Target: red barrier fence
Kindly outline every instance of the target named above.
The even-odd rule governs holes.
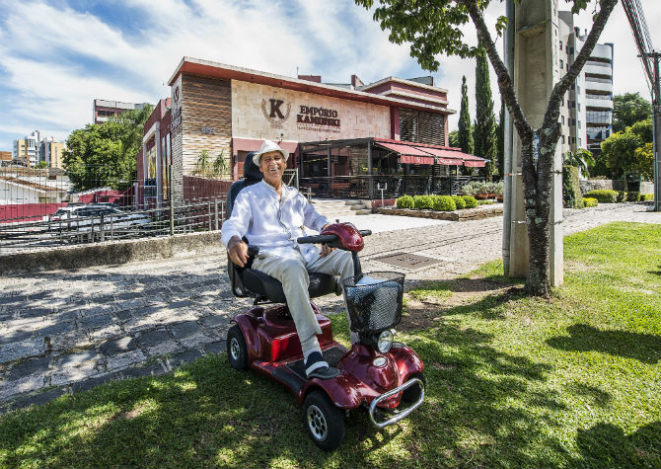
[[[32,204],[22,204],[4,205],[0,206],[0,223],[6,223],[18,221],[19,218],[21,222],[36,221],[41,221],[43,217],[55,213],[59,208],[67,205],[67,203],[34,203]]]
[[[223,181],[214,179],[210,179],[191,176],[184,176],[184,200],[187,202],[195,200],[206,200],[218,198],[225,199],[225,198],[233,181]]]

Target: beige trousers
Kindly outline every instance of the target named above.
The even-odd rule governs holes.
[[[350,252],[337,249],[325,257],[319,256],[310,263],[306,263],[303,257],[297,252],[296,258],[287,259],[279,257],[256,257],[251,267],[281,281],[290,312],[295,323],[301,344],[306,344],[322,332],[311,305],[308,291],[309,283],[308,272],[316,272],[339,276],[341,280],[353,275],[353,264]]]

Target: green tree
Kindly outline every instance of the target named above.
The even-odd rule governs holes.
[[[590,151],[583,148],[579,148],[574,151],[568,151],[564,156],[564,164],[578,168],[581,174],[588,176],[590,167],[594,166],[595,162],[595,159]]]
[[[480,171],[487,180],[491,182],[496,164],[497,152],[497,146],[496,127],[493,109],[493,105],[492,94],[490,84],[489,67],[486,55],[481,48],[476,58],[476,121],[473,137],[476,155],[488,159],[486,166]]]
[[[458,146],[464,153],[473,154],[474,149],[473,138],[473,134],[470,115],[468,97],[468,90],[465,75],[462,78],[462,94],[460,114],[458,129]]]
[[[144,125],[154,106],[147,105],[140,109],[128,111],[100,125],[94,124],[88,124],[85,128],[74,130],[67,139],[66,146],[62,154],[63,165],[76,190],[84,190],[107,186],[117,189],[124,189],[131,185],[136,179],[137,155],[142,145],[142,139],[144,132]]]
[[[638,173],[650,178],[653,171],[653,166],[652,161],[647,158],[647,154],[644,146],[653,142],[653,128],[652,119],[648,120],[637,122],[623,131],[617,132],[613,134],[601,143],[601,153],[599,158],[612,173],[614,177],[618,178],[633,173]]]
[[[225,176],[226,173],[229,173],[229,165],[227,160],[224,155],[224,151],[221,151],[213,162],[213,174],[216,176],[221,178]]]
[[[652,107],[651,103],[640,96],[639,93],[626,93],[623,95],[616,95],[614,98],[613,121],[613,132],[625,131],[626,127],[631,126],[637,122],[646,120],[652,118]]]
[[[648,142],[650,143],[645,143],[642,147],[638,147],[635,151],[635,157],[638,170],[643,177],[648,180],[652,180],[654,175],[653,165],[654,163],[654,159],[653,142]]]
[[[198,157],[197,164],[197,173],[203,177],[212,174],[213,163],[211,159],[211,155],[207,149],[202,149]]]
[[[439,58],[442,54],[457,55],[464,58],[477,56],[478,48],[464,42],[466,23],[471,21],[476,29],[479,41],[484,48],[496,75],[501,96],[505,103],[521,141],[523,183],[530,257],[526,289],[529,294],[546,296],[550,295],[550,233],[551,189],[555,150],[561,133],[560,116],[560,107],[563,97],[577,78],[590,56],[618,0],[571,0],[573,13],[577,13],[590,5],[594,6],[593,25],[581,49],[567,71],[553,87],[541,127],[534,130],[522,111],[514,87],[514,82],[500,56],[495,42],[483,16],[483,11],[490,4],[487,0],[356,0],[357,4],[369,9],[378,4],[374,11],[374,19],[380,22],[382,28],[390,30],[389,40],[398,44],[411,43],[410,52],[426,70],[435,71],[440,67]],[[507,27],[507,18],[501,17],[495,23],[496,33],[501,34]],[[533,160],[533,142],[535,132],[539,138],[539,158]],[[528,0],[518,0],[522,4]]]
[[[48,165],[46,161],[39,161],[38,165],[36,166],[40,169],[44,169],[48,167]]]
[[[449,135],[449,146],[452,147],[456,148],[460,148],[459,139],[459,132],[460,131],[456,130],[455,131],[451,131]]]

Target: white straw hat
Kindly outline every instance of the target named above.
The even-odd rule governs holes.
[[[259,151],[253,156],[253,161],[257,160],[258,164],[261,164],[261,157],[263,154],[275,151],[279,151],[283,156],[285,162],[288,160],[289,154],[286,150],[282,149],[278,144],[270,140],[264,140]]]

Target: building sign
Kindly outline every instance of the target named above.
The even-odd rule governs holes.
[[[316,107],[301,105],[297,118],[297,124],[309,124],[321,127],[339,128],[341,126],[341,122],[338,116],[338,110],[326,109],[322,107]]]
[[[201,127],[201,133],[207,135],[215,135],[215,128],[213,127]]]
[[[286,103],[284,114],[283,113],[283,107],[284,101],[275,98],[271,98],[267,101],[263,99],[261,104],[261,108],[264,116],[271,124],[271,128],[283,128],[284,123],[289,117],[291,110],[291,103]]]
[[[391,134],[390,107],[382,105],[377,105],[304,92],[233,80],[232,85],[232,135],[254,138],[282,139],[290,141],[313,141],[322,140],[334,134],[341,134],[342,138],[359,138],[367,136],[390,138]]]

